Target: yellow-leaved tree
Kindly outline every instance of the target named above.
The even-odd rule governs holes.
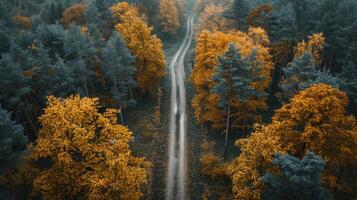
[[[297,58],[301,57],[304,53],[308,51],[309,52],[313,55],[314,62],[317,67],[320,67],[321,63],[321,59],[322,51],[324,47],[325,43],[325,38],[322,32],[320,33],[316,33],[309,36],[308,37],[309,41],[307,42],[303,41],[299,43],[298,44],[295,49],[295,58]]]
[[[302,91],[292,98],[290,102],[277,111],[273,119],[271,124],[257,128],[249,138],[237,141],[242,152],[240,156],[229,166],[229,173],[232,179],[233,189],[236,199],[262,199],[262,193],[264,190],[264,185],[262,181],[262,177],[265,173],[275,171],[271,164],[274,153],[284,152],[301,159],[309,150],[322,157],[326,162],[326,167],[322,178],[323,182],[337,198],[340,194],[351,198],[356,190],[356,173],[354,170],[357,166],[357,124],[356,119],[352,116],[347,114],[345,109],[348,104],[348,99],[345,93],[328,85],[322,84],[316,84]]]
[[[161,40],[152,34],[152,28],[147,25],[144,20],[140,18],[139,10],[126,2],[121,2],[111,7],[113,15],[117,17],[119,21],[115,27],[117,31],[121,33],[126,42],[127,46],[135,57],[136,61],[136,72],[135,77],[139,90],[144,93],[149,92],[154,93],[158,89],[161,78],[165,75],[165,59]]]
[[[261,44],[268,42],[266,33],[263,34],[259,28],[259,31],[255,31],[256,34],[252,34],[252,37],[246,33],[238,31],[226,33],[220,32],[216,32],[202,31],[197,38],[196,46],[195,65],[191,77],[196,93],[192,102],[195,112],[195,116],[200,124],[208,123],[212,124],[213,128],[223,128],[225,123],[225,112],[218,106],[220,98],[217,94],[212,93],[212,89],[216,84],[213,78],[215,72],[218,66],[218,58],[226,52],[230,43],[234,44],[239,50],[243,57],[250,55],[254,50],[256,54],[256,58],[259,63],[260,71],[259,69],[260,76],[264,77],[264,79],[258,83],[260,84],[252,83],[258,92],[262,92],[268,87],[271,79],[270,74],[273,64],[269,53],[269,49]],[[260,117],[257,113],[258,110],[263,110],[267,108],[265,97],[255,99],[251,99],[246,103],[236,104],[233,109],[232,116],[233,121],[231,127],[244,129],[248,126],[250,121],[259,121]],[[239,110],[239,112],[234,112],[234,110]],[[253,33],[255,29],[251,29]]]
[[[159,11],[159,16],[161,23],[162,32],[164,33],[168,33],[172,35],[175,35],[180,25],[179,18],[178,10],[176,6],[175,0],[160,0]]]
[[[215,31],[220,31],[224,32],[229,30],[232,24],[232,21],[223,17],[224,8],[223,6],[219,6],[212,4],[210,4],[205,6],[203,11],[199,16],[199,17],[196,30],[197,35],[199,35],[202,30],[207,30],[212,32]]]
[[[54,97],[48,97],[48,102],[43,114],[39,119],[42,127],[38,135],[38,139],[32,148],[32,152],[31,159],[36,160],[47,159],[48,166],[40,171],[40,175],[34,179],[34,190],[40,194],[43,199],[134,199],[140,199],[143,195],[141,191],[142,187],[146,185],[147,181],[149,163],[142,158],[133,156],[129,148],[129,142],[132,138],[132,134],[127,127],[117,124],[117,115],[119,111],[114,109],[108,109],[103,113],[98,112],[99,105],[98,99],[94,98],[81,98],[78,96],[72,96],[66,99],[62,99]]]
[[[81,3],[80,4],[76,4],[70,7],[63,12],[63,16],[61,20],[65,27],[67,28],[72,24],[70,23],[75,22],[79,25],[84,25],[85,23],[84,15],[86,10],[87,10],[87,6],[85,4]]]

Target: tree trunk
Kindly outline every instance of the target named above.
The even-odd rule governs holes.
[[[130,100],[133,100],[134,99],[133,96],[131,87],[129,87],[129,90]]]
[[[123,111],[123,109],[120,105],[120,112],[119,112],[121,120],[121,124],[124,125]]]
[[[228,110],[226,122],[225,138],[224,150],[224,154],[223,156],[225,160],[227,157],[228,140],[229,129],[230,123],[230,119],[231,107],[232,106],[228,105]]]
[[[91,79],[90,82],[92,90],[93,96],[96,96],[96,94],[93,82]]]
[[[87,84],[86,80],[83,80],[86,93],[86,96],[89,97],[89,93]]]

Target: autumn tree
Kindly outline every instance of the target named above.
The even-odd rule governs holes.
[[[195,60],[196,60],[194,68],[191,75],[191,79],[195,88],[196,92],[192,102],[195,112],[195,116],[200,124],[209,123],[215,128],[220,129],[226,127],[226,113],[219,106],[219,96],[213,93],[212,90],[215,86],[214,75],[218,68],[219,61],[218,58],[226,52],[230,43],[234,44],[240,52],[242,58],[246,58],[254,50],[256,53],[257,62],[261,68],[260,72],[258,74],[264,78],[260,84],[256,84],[256,89],[259,93],[263,92],[268,87],[270,80],[270,71],[272,66],[271,57],[268,52],[268,48],[254,41],[248,34],[241,32],[233,32],[227,33],[202,31],[197,39]],[[255,112],[258,110],[262,110],[266,109],[265,96],[257,99],[250,99],[248,103],[245,106],[243,112],[234,112],[234,118],[246,119],[246,125],[250,124],[251,121],[259,121],[259,115]],[[232,128],[244,128],[243,119],[232,123]]]
[[[272,159],[275,153],[284,153],[284,152],[279,142],[279,137],[272,135],[276,128],[272,126],[255,126],[255,132],[251,134],[248,138],[237,140],[236,144],[240,149],[241,153],[228,167],[228,174],[230,175],[232,182],[232,188],[235,199],[243,199],[260,200],[265,187],[262,178],[266,172],[275,172],[270,168]]]
[[[265,173],[273,173],[275,168],[268,164],[271,162],[274,154],[279,152],[284,153],[288,153],[292,156],[302,159],[308,151],[312,151],[327,161],[325,170],[322,176],[323,183],[336,198],[343,196],[352,196],[355,189],[355,174],[357,145],[357,124],[356,120],[353,116],[347,115],[345,109],[348,103],[348,99],[345,93],[328,85],[322,84],[316,84],[300,92],[290,100],[290,102],[277,111],[275,115],[272,119],[272,123],[257,129],[248,139],[239,140],[238,144],[244,143],[244,146],[240,146],[242,153],[230,166],[230,173],[233,183],[233,190],[237,199],[261,199],[264,189],[264,185],[261,180]],[[247,173],[246,170],[255,172],[255,174]],[[255,138],[258,136],[264,136],[264,138]],[[259,145],[260,142],[267,145]],[[261,165],[262,161],[265,165]]]
[[[243,58],[239,50],[238,51],[234,44],[230,44],[227,50],[223,56],[219,58],[219,64],[213,77],[215,84],[212,90],[212,93],[218,95],[219,100],[218,105],[224,112],[226,117],[225,138],[225,145],[224,156],[226,158],[228,141],[228,136],[231,124],[232,112],[242,112],[238,107],[242,104],[246,104],[251,99],[256,99],[265,95],[265,92],[260,92],[255,89],[254,84],[259,84],[260,81],[264,80],[264,77],[260,76],[261,67],[257,66],[256,53],[254,49],[251,54]],[[238,121],[242,119],[234,119]]]
[[[121,33],[125,41],[127,46],[136,59],[136,70],[135,79],[141,92],[154,92],[158,87],[161,79],[165,73],[165,65],[164,52],[163,52],[161,40],[154,35],[152,35],[152,30],[140,17],[138,10],[133,6],[125,2],[123,2],[115,5],[111,8],[114,16],[115,16],[119,19],[119,23],[116,26],[116,30]]]
[[[227,163],[225,163],[221,156],[216,155],[215,150],[216,143],[213,141],[208,141],[206,138],[201,145],[201,154],[199,159],[201,167],[201,173],[206,176],[217,179],[218,178],[226,177],[226,175]]]
[[[85,21],[84,20],[84,15],[87,8],[88,7],[84,4],[80,3],[81,4],[76,4],[72,6],[64,11],[62,20],[61,20],[65,27],[68,28],[72,22],[76,22],[77,25],[84,25]]]
[[[168,33],[172,35],[175,35],[180,25],[179,16],[178,10],[176,6],[175,0],[160,0],[159,10],[160,10],[159,14],[161,23],[161,27],[162,27],[161,31],[164,33]]]
[[[303,41],[299,43],[298,44],[295,50],[295,58],[299,58],[300,57],[305,53],[307,52],[312,54],[314,62],[314,65],[315,63],[316,67],[320,67],[322,60],[321,62],[322,51],[324,47],[325,43],[325,38],[323,35],[323,33],[317,33],[310,36],[308,36],[309,41],[307,42]]]
[[[225,32],[223,31],[228,31],[230,27],[231,21],[224,17],[223,17],[222,13],[224,12],[224,8],[223,6],[219,6],[212,4],[205,6],[203,12],[200,14],[198,19],[196,32],[198,36],[202,30],[207,30],[212,32],[216,31],[220,31]]]
[[[328,190],[323,187],[321,180],[321,175],[324,169],[326,162],[312,152],[308,152],[301,160],[298,158],[288,155],[276,154],[273,159],[272,163],[279,168],[278,173],[274,174],[269,173],[263,176],[263,180],[267,187],[266,191],[264,193],[264,199],[271,200],[301,199],[308,200],[322,200],[333,199]]]
[[[98,112],[99,107],[98,99],[84,98],[77,96],[72,96],[66,99],[62,99],[50,96],[48,99],[48,104],[39,120],[42,127],[38,135],[38,139],[32,148],[32,153],[31,158],[34,160],[40,160],[47,159],[48,167],[44,169],[42,168],[40,175],[34,180],[34,190],[40,194],[43,199],[76,199],[80,198],[97,199],[140,199],[142,195],[141,189],[147,182],[147,168],[150,164],[142,158],[134,157],[129,148],[129,142],[132,138],[132,134],[126,127],[117,124],[117,115],[120,111],[113,109],[107,109],[103,114]]]
[[[31,28],[31,21],[29,17],[19,15],[15,15],[12,19],[13,23],[18,24],[22,27],[22,28],[27,29]]]
[[[266,3],[266,4],[261,5],[257,7],[250,11],[246,18],[247,22],[249,26],[260,27],[264,26],[264,16],[270,12],[271,12],[273,8],[272,7],[271,5]]]

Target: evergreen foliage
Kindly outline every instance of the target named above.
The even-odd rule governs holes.
[[[26,147],[27,138],[24,136],[23,127],[11,119],[11,114],[2,108],[0,106],[0,171],[1,174],[6,167],[10,167],[18,161],[20,156],[23,152]]]
[[[325,166],[325,162],[318,156],[311,152],[308,152],[301,160],[293,156],[287,155],[276,154],[272,162],[275,165],[281,170],[277,175],[269,173],[263,177],[263,182],[266,184],[267,188],[264,194],[264,199],[269,200],[297,200],[301,199],[308,200],[324,200],[333,199],[329,192],[322,185],[321,178],[321,174],[323,171]]]

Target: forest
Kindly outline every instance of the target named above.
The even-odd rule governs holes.
[[[357,200],[357,1],[353,0],[0,0],[0,200],[140,200],[187,200]]]

